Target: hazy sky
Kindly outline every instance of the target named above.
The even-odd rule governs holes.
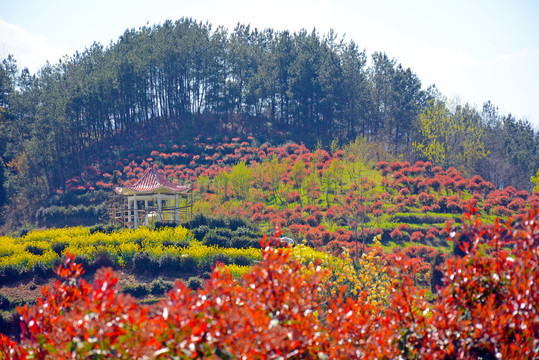
[[[35,1],[23,0],[0,0],[0,59],[12,53],[21,67],[26,66],[35,72],[48,60],[55,64],[64,55],[71,55],[97,42],[107,45],[116,40],[127,29],[187,17],[232,29],[239,22],[261,29],[269,27],[278,30],[317,29],[322,35],[332,29],[347,40],[353,40],[369,54],[375,51],[383,51],[406,67],[410,67],[420,78],[424,88],[434,83],[443,94],[480,106],[489,99],[505,114],[510,112],[517,117],[529,120],[539,130],[539,1],[507,0],[402,0],[398,1],[324,0],[317,1],[285,0],[262,1],[248,0],[169,0],[138,1],[64,0]]]

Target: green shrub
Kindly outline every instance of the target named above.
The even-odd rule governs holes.
[[[257,237],[257,235],[253,233],[253,231],[247,227],[242,226],[235,229],[234,234],[234,236],[241,237],[241,236],[245,236],[250,238]]]
[[[112,267],[116,264],[115,263],[112,257],[115,256],[105,251],[100,251],[96,256],[92,263],[92,266],[96,268],[108,267]]]
[[[166,253],[160,257],[159,262],[159,267],[162,272],[170,276],[177,276],[182,272],[182,268],[181,257],[179,257],[169,253]]]
[[[135,297],[140,298],[146,296],[149,292],[148,287],[144,284],[139,284],[131,285],[129,284],[124,286],[121,290],[124,293],[129,294]]]
[[[0,275],[0,284],[3,284],[8,283],[14,281],[18,281],[21,275],[21,271],[17,266],[10,264],[4,266]]]
[[[69,244],[66,242],[53,242],[51,246],[52,250],[60,256],[61,256],[63,251]]]
[[[219,229],[211,229],[205,236],[202,242],[204,245],[208,246],[229,247],[230,245],[230,238],[229,236],[221,235],[225,232],[221,231],[216,231]]]
[[[199,289],[203,286],[204,282],[203,281],[200,277],[196,276],[198,277],[193,277],[189,278],[186,285],[191,289],[195,291]]]
[[[53,275],[53,272],[51,268],[46,265],[46,264],[40,261],[34,263],[33,268],[34,277],[41,278],[47,278]]]
[[[163,296],[166,292],[170,291],[174,286],[173,282],[169,281],[166,281],[161,278],[154,280],[150,285],[150,293],[153,295],[159,296]]]
[[[91,226],[89,229],[89,233],[92,234],[99,232],[107,234],[110,234],[121,229],[118,225],[110,224],[96,224],[98,225]]]
[[[208,226],[206,225],[201,225],[191,230],[196,239],[201,240],[205,237],[208,231],[210,230]]]
[[[6,296],[2,294],[0,294],[0,310],[5,311],[7,311],[11,309],[12,305],[12,303],[10,299]]]
[[[156,269],[158,265],[156,261],[146,252],[139,252],[134,255],[133,260],[133,266],[134,272],[138,274],[142,274],[146,272],[146,271],[151,272]]]
[[[194,215],[192,219],[181,224],[183,226],[189,229],[193,229],[199,227],[199,226],[208,225],[206,216],[202,213],[198,213]]]
[[[211,273],[212,269],[213,269],[214,265],[213,257],[205,257],[201,259],[200,259],[197,265],[197,269],[199,273],[203,273],[206,272]]]
[[[213,262],[214,264],[218,263],[222,263],[226,265],[228,265],[232,263],[232,259],[229,255],[222,253],[218,253],[213,255]]]
[[[17,311],[12,311],[8,312],[3,310],[0,314],[0,325],[1,333],[13,337],[17,337],[20,335],[21,331],[20,321],[20,317]]]
[[[25,250],[32,254],[38,256],[42,256],[44,252],[44,249],[41,248],[33,245],[27,245]]]
[[[90,262],[87,255],[78,254],[80,255],[76,255],[74,261],[77,264],[81,264],[84,269],[89,269],[90,267]]]
[[[249,266],[253,264],[253,260],[244,255],[241,255],[237,256],[232,259],[234,264],[236,265],[245,266]]]
[[[237,248],[260,248],[260,239],[255,239],[244,236],[240,236],[242,237],[234,237],[230,242],[230,247]]]
[[[241,227],[246,228],[248,228],[248,226],[244,219],[243,219],[239,217],[232,217],[228,219],[228,228],[229,228],[234,231]]]
[[[178,241],[164,240],[162,243],[163,247],[172,246],[179,248],[185,248],[190,246],[190,243],[187,241]]]
[[[197,267],[198,263],[196,259],[190,256],[183,256],[179,259],[181,259],[181,272],[184,273],[192,273],[196,272]]]
[[[155,230],[159,230],[165,228],[173,228],[177,226],[177,224],[172,222],[163,222],[157,221],[156,223],[155,221],[154,228]]]

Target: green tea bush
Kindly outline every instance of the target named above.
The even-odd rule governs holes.
[[[191,256],[183,255],[180,259],[181,261],[181,269],[183,273],[192,273],[196,272],[197,266],[197,260]]]
[[[200,277],[196,276],[197,277],[193,277],[189,278],[186,285],[191,289],[195,291],[203,287],[204,282]]]
[[[200,240],[204,238],[208,231],[210,230],[208,226],[206,225],[201,225],[191,230],[196,239]]]
[[[146,296],[149,292],[148,287],[144,284],[139,284],[131,285],[129,284],[124,286],[121,290],[124,293],[129,294],[135,297],[140,298]]]
[[[218,253],[214,255],[213,256],[213,262],[214,264],[218,263],[222,263],[226,265],[228,265],[232,263],[232,259],[229,255],[222,253]]]
[[[243,255],[239,255],[232,259],[234,264],[236,265],[245,266],[249,266],[253,264],[253,260]]]
[[[159,267],[162,272],[170,276],[177,276],[182,273],[182,266],[181,257],[168,253],[164,253],[159,259]]]
[[[153,295],[159,296],[163,296],[166,292],[170,291],[174,286],[173,282],[170,281],[166,281],[161,278],[159,278],[155,280],[150,284],[150,293]]]
[[[25,250],[32,254],[39,256],[42,256],[45,250],[44,249],[37,246],[31,245],[27,245]]]
[[[150,272],[158,266],[157,262],[146,252],[139,252],[134,255],[133,260],[133,266],[134,272],[138,274],[142,274],[147,271],[151,271]]]
[[[34,262],[33,269],[34,278],[47,278],[53,275],[53,270],[44,263],[40,261],[39,261],[35,263]]]

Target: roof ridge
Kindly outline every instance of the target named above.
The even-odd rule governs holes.
[[[132,191],[139,192],[145,192],[147,193],[160,188],[165,188],[173,192],[185,192],[191,189],[191,185],[178,185],[167,179],[166,175],[158,171],[158,169],[154,166],[153,166],[147,170],[145,174],[134,183],[129,185],[124,185],[122,186]]]

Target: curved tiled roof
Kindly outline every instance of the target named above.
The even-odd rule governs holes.
[[[152,167],[139,179],[133,185],[125,185],[122,187],[117,187],[114,189],[117,193],[125,195],[129,193],[148,193],[157,192],[156,190],[160,189],[167,192],[178,193],[188,193],[191,189],[191,185],[177,185],[170,181],[161,173]]]

